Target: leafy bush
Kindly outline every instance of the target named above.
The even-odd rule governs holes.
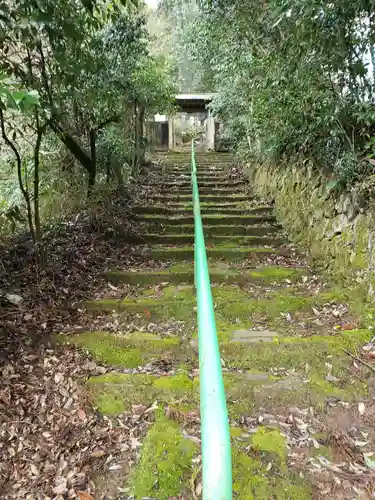
[[[375,109],[374,68],[373,64],[375,33],[374,1],[368,0],[343,0],[327,3],[315,0],[283,0],[279,2],[265,2],[261,0],[220,0],[216,2],[202,0],[197,2],[199,13],[184,34],[186,47],[199,68],[202,81],[210,75],[213,87],[218,93],[212,104],[215,113],[230,129],[232,137],[238,147],[248,147],[257,160],[271,159],[276,161],[301,156],[312,159],[317,166],[338,176],[341,183],[355,182],[362,175],[364,150],[369,136],[374,135]],[[175,0],[173,4],[182,2]]]

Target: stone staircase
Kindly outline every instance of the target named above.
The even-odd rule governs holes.
[[[345,377],[349,359],[341,355],[343,347],[351,348],[364,340],[365,334],[361,330],[332,336],[336,319],[328,315],[318,322],[314,311],[332,307],[345,299],[334,291],[320,290],[311,286],[311,278],[301,259],[292,251],[275,219],[272,206],[264,205],[252,195],[249,183],[232,169],[233,159],[229,154],[197,153],[197,163],[203,219],[232,436],[234,499],[310,499],[311,487],[306,475],[291,465],[289,457],[293,450],[292,423],[284,424],[291,407],[318,408],[330,397],[352,400],[365,391],[363,382]],[[161,154],[156,164],[144,172],[143,183],[149,185],[151,190],[145,199],[140,198],[133,210],[135,218],[143,225],[144,232],[137,240],[137,248],[146,261],[139,268],[108,270],[106,278],[121,296],[91,300],[83,305],[100,324],[112,324],[111,331],[86,332],[71,337],[70,341],[88,350],[106,373],[90,379],[87,385],[93,403],[102,414],[113,417],[129,411],[136,405],[155,406],[155,421],[139,439],[138,460],[126,477],[118,478],[129,495],[122,498],[191,499],[199,497],[200,466],[199,425],[199,379],[194,284],[194,224],[190,189],[190,154]],[[334,373],[327,381],[327,362],[332,363],[335,356]],[[306,457],[313,457],[316,450],[307,443]]]

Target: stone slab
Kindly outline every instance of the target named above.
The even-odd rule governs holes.
[[[231,342],[234,343],[249,343],[268,342],[272,342],[275,337],[278,337],[278,333],[270,330],[254,330],[250,329],[248,330],[238,330],[233,332]]]

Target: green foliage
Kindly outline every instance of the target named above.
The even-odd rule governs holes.
[[[184,36],[191,55],[200,67],[202,79],[209,72],[213,77],[213,85],[218,94],[212,105],[215,112],[226,124],[235,143],[251,153],[257,160],[291,158],[300,155],[311,158],[323,169],[330,169],[343,184],[356,180],[368,171],[369,162],[361,162],[368,134],[374,124],[374,74],[372,61],[374,50],[374,3],[369,0],[354,2],[347,0],[325,4],[319,1],[298,1],[265,2],[258,0],[204,1],[197,2],[201,13]]]
[[[0,3],[0,104],[4,114],[5,130],[14,148],[8,142],[0,160],[0,211],[4,214],[15,205],[23,213],[26,207],[30,217],[36,216],[35,225],[39,226],[38,206],[40,200],[43,214],[49,217],[73,207],[72,201],[83,197],[77,191],[85,189],[84,183],[88,181],[90,194],[97,177],[101,181],[112,179],[122,187],[144,155],[143,124],[145,118],[157,109],[167,109],[174,91],[168,57],[151,55],[149,36],[141,4],[134,0],[115,0],[109,3],[96,0],[41,0],[37,2],[16,0]],[[14,162],[18,164],[18,181],[14,180]],[[68,151],[68,157],[65,151],[57,146],[58,140]],[[20,186],[24,198],[18,196]],[[52,143],[52,154],[44,154],[49,152]],[[40,145],[35,139],[40,136]]]
[[[36,105],[39,105],[39,94],[34,90],[27,91],[21,88],[20,83],[9,79],[6,74],[0,74],[0,105],[2,109],[10,109],[15,110],[28,111]]]

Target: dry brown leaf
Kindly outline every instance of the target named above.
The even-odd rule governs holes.
[[[104,450],[98,449],[100,450],[96,450],[92,451],[90,456],[93,458],[100,458],[104,456],[106,454]]]
[[[359,325],[357,325],[353,323],[346,323],[342,325],[342,330],[347,331],[353,330],[359,327],[357,326]]]
[[[78,416],[81,421],[86,421],[86,414],[84,410],[82,409],[81,408],[78,412]]]
[[[85,491],[79,491],[77,492],[79,500],[94,500],[94,497],[92,495]]]
[[[177,422],[184,422],[186,419],[186,414],[182,411],[180,409],[169,406],[167,406],[165,412],[166,417]]]

